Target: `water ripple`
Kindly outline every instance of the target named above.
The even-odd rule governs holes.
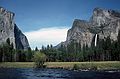
[[[74,71],[70,70],[58,69],[41,69],[25,68],[0,68],[0,79],[120,79],[120,73],[119,71],[115,72],[117,71],[86,71],[88,72],[84,71]]]

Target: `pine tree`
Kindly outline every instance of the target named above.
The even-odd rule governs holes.
[[[39,51],[37,47],[36,46],[35,51]]]

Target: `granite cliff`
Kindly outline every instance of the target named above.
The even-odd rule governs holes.
[[[8,11],[5,9],[1,7],[0,8],[0,44],[1,44],[5,43],[7,39],[10,39],[10,43],[13,43],[14,49],[20,49],[24,50],[28,49],[29,45],[28,41],[26,37],[17,26],[14,21],[14,18],[15,14],[9,11]]]
[[[83,47],[83,45],[88,45],[90,47],[93,43],[95,47],[97,45],[97,41],[101,40],[99,39],[104,39],[104,41],[107,37],[111,37],[109,38],[113,41],[116,41],[117,39],[118,33],[120,29],[120,13],[119,11],[111,10],[104,9],[100,8],[96,8],[93,10],[93,14],[89,21],[82,20],[76,19],[74,21],[71,29],[68,30],[67,35],[66,41],[61,43],[56,46],[58,49],[60,45],[62,45],[66,46],[72,42],[70,41],[73,41],[81,44],[81,47]]]

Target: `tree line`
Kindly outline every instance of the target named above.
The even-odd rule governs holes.
[[[29,46],[28,50],[22,50],[14,49],[13,43],[10,43],[10,39],[8,38],[4,44],[3,42],[0,46],[0,62],[21,62],[28,61],[32,61],[34,50],[33,52]]]
[[[10,43],[10,39],[9,38],[5,41],[7,42],[0,45],[0,62],[26,62],[26,61],[28,62],[33,61],[34,56],[35,52],[40,52],[45,54],[46,56],[46,61],[49,62],[54,62],[58,61],[65,62],[69,62],[74,61],[72,62],[85,61],[119,61],[120,59],[120,32],[119,30],[118,36],[116,41],[111,40],[109,35],[107,38],[103,39],[99,39],[99,35],[98,38],[97,46],[94,46],[94,39],[91,45],[91,47],[86,46],[88,45],[83,45],[81,48],[81,43],[80,43],[73,41],[75,40],[71,41],[71,43],[66,46],[62,45],[57,49],[52,45],[42,46],[43,47],[39,50],[36,46],[35,50],[31,50],[31,48],[28,48],[28,50],[22,50],[14,49],[13,44],[14,43]]]
[[[63,62],[68,61],[66,62],[74,61],[72,62],[77,61],[119,61],[120,59],[120,32],[119,30],[118,36],[116,41],[110,39],[110,36],[109,36],[104,39],[99,39],[99,35],[98,38],[97,46],[94,45],[94,39],[91,45],[91,47],[86,46],[88,45],[83,45],[83,47],[81,47],[81,44],[77,42],[73,41],[75,40],[71,41],[71,43],[66,46],[62,45],[57,49],[56,49],[51,45],[47,45],[47,47],[42,46],[42,49],[40,51],[45,53],[47,57],[47,61],[61,61]]]

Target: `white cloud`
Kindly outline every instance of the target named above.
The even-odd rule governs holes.
[[[66,40],[67,32],[68,28],[59,28],[56,27],[52,28],[45,28],[34,31],[26,32],[24,33],[27,37],[30,44],[31,48],[35,48],[37,45],[38,49],[39,47],[40,49],[43,44],[45,46],[49,44],[56,45],[61,42]]]

